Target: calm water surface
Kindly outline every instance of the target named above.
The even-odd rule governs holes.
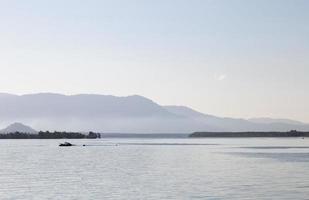
[[[309,139],[293,138],[293,139],[250,138],[246,139],[110,139],[88,140],[67,140],[79,146],[71,147],[57,147],[62,140],[0,140],[0,200],[35,199],[39,200],[46,199],[93,199],[119,199],[132,200],[141,199],[145,200],[152,199],[208,199],[212,200],[227,199],[309,199]]]

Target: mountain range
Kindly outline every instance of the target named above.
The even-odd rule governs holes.
[[[84,94],[76,95],[67,95],[47,93],[20,95],[16,95],[0,93],[0,126],[5,126],[17,121],[28,125],[37,130],[41,130],[78,131],[93,131],[109,133],[189,133],[197,131],[288,131],[294,129],[301,131],[309,131],[309,124],[287,119],[274,119],[266,118],[244,119],[227,118],[204,114],[184,106],[162,106],[145,97],[136,95],[124,97],[119,97],[107,95]]]

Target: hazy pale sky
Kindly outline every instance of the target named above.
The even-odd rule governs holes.
[[[42,92],[52,92],[68,94],[89,93],[108,94],[122,96],[137,94],[150,98],[160,104],[186,105],[205,113],[224,116],[248,118],[253,117],[275,117],[296,119],[309,122],[309,2],[305,0],[153,0],[86,0],[0,0],[0,92],[20,94]]]

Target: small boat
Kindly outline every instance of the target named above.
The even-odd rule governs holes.
[[[66,147],[71,146],[76,146],[68,142],[64,142],[66,143],[62,143],[58,146]]]

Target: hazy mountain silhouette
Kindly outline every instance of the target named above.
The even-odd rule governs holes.
[[[248,120],[248,121],[256,123],[262,123],[266,124],[277,123],[294,124],[295,125],[305,125],[305,123],[299,121],[287,119],[282,119],[266,118],[251,118],[249,119]]]
[[[183,116],[179,116],[169,112],[163,107],[146,98],[137,95],[125,97],[120,97],[101,95],[87,95],[89,94],[67,96],[58,94],[44,93],[40,94],[23,95],[21,96],[0,94],[0,121],[3,122],[21,121],[30,125],[39,130],[54,130],[83,131],[118,132],[147,133],[156,133],[154,132],[166,133],[191,132],[195,130],[217,130],[205,123],[200,123]]]
[[[21,117],[98,117],[124,117],[128,116],[133,117],[157,116],[164,117],[168,117],[172,115],[161,107],[150,100],[140,96],[119,97],[99,95],[78,95],[68,96],[57,94],[44,93],[40,94],[35,94],[19,96],[2,95],[0,96],[1,100],[0,104],[1,108],[0,113],[1,116],[11,117],[15,118],[16,116]]]
[[[46,93],[23,95],[19,96],[10,94],[0,93],[0,126],[18,121],[28,124],[38,130],[87,131],[129,133],[188,133],[198,131],[259,131],[263,130],[268,131],[286,131],[291,129],[304,130],[309,130],[309,126],[305,124],[285,123],[258,123],[243,119],[223,118],[205,114],[198,112],[186,107],[174,106],[161,106],[149,99],[137,95],[125,97],[119,97],[103,95],[84,94],[78,95],[66,95]]]
[[[21,123],[14,123],[10,125],[4,129],[0,130],[0,133],[13,133],[17,132],[26,133],[37,133],[37,131],[28,126],[25,125]]]
[[[227,118],[220,117],[204,114],[187,107],[183,106],[164,106],[170,112],[182,116],[186,116],[196,120],[205,121],[209,125],[216,127],[222,131],[288,131],[293,129],[305,131],[309,131],[309,124],[307,124],[293,120],[285,119],[258,118],[247,120],[243,119]]]

